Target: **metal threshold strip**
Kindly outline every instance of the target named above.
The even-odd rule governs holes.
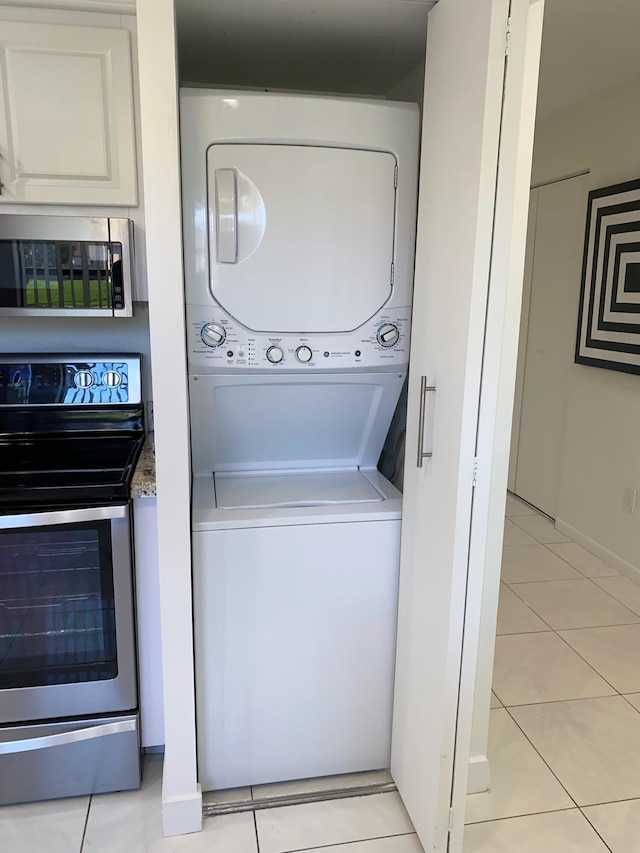
[[[397,788],[394,782],[385,782],[380,784],[322,790],[312,792],[278,796],[239,800],[230,802],[221,802],[203,803],[203,817],[210,817],[250,811],[333,800],[374,795],[375,794],[396,792]]]

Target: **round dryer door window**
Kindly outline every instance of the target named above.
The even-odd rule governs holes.
[[[214,300],[237,321],[253,331],[290,333],[351,331],[366,322],[387,302],[392,292],[396,190],[396,158],[387,152],[299,145],[237,144],[213,144],[207,151],[210,287]]]

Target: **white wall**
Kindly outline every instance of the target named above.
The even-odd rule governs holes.
[[[564,439],[558,508],[558,525],[604,557],[612,558],[621,570],[640,570],[640,508],[634,515],[623,511],[623,492],[625,485],[640,489],[640,453],[638,449],[638,425],[640,421],[640,377],[571,363],[569,371],[566,430]],[[591,170],[587,180],[588,188],[592,189],[640,177],[640,81],[638,77],[604,94],[540,124],[536,131],[533,172],[533,184],[547,181],[587,168]],[[566,333],[575,342],[576,328],[568,328]]]
[[[200,831],[202,827],[202,795],[197,781],[191,587],[190,470],[182,256],[177,81],[175,58],[174,0],[137,0],[144,191],[146,200],[147,256],[151,350],[154,367],[154,398],[159,564],[165,728],[165,757],[163,769],[163,827],[165,836]]]

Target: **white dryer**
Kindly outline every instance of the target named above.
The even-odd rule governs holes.
[[[401,495],[375,469],[406,373],[410,325],[418,150],[418,112],[409,104],[188,89],[181,91],[184,234],[193,479],[193,562],[197,724],[199,778],[205,790],[388,767],[394,671]]]

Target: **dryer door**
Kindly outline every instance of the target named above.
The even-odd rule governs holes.
[[[383,306],[391,295],[395,216],[395,156],[386,152],[299,145],[261,144],[212,144],[207,153],[210,278],[211,295],[227,313],[249,329],[262,332],[343,332],[358,328]]]

